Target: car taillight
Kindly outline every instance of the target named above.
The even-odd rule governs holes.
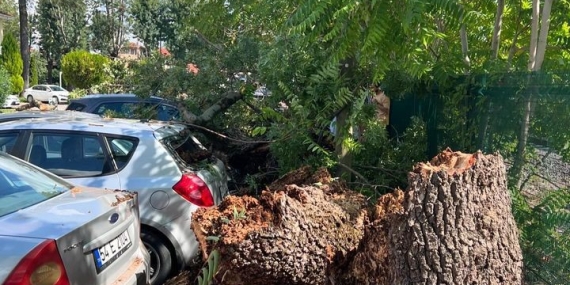
[[[174,185],[172,189],[181,196],[188,201],[198,206],[207,207],[214,205],[213,197],[211,191],[203,180],[195,174],[191,173],[187,174],[183,174],[181,180]]]
[[[57,249],[56,241],[52,240],[46,240],[36,247],[24,257],[12,271],[3,284],[6,285],[66,285],[70,284],[61,258]]]

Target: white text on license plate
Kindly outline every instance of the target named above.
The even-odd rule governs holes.
[[[117,237],[106,244],[97,249],[93,250],[93,254],[95,261],[97,273],[101,272],[122,255],[132,244],[132,243],[127,231],[125,231]]]

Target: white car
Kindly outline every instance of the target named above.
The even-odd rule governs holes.
[[[5,100],[2,106],[4,108],[11,108],[11,107],[19,105],[20,102],[18,96],[16,95],[8,95]]]
[[[25,90],[24,95],[26,98],[28,103],[32,103],[36,100],[43,102],[53,103],[51,104],[57,105],[60,103],[68,103],[69,91],[59,86],[55,85],[35,85]]]
[[[189,264],[199,251],[199,245],[190,226],[192,213],[199,208],[217,206],[228,193],[228,178],[224,163],[210,154],[185,125],[174,123],[153,121],[149,122],[123,119],[105,119],[94,115],[78,116],[78,112],[67,112],[52,117],[12,120],[0,123],[0,150],[14,155],[78,185],[101,188],[126,190],[138,192],[139,200],[142,241],[150,254],[150,284],[155,285],[161,284],[173,273]]]

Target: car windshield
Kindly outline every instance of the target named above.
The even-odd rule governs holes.
[[[74,187],[65,181],[44,173],[44,172],[29,164],[13,158],[5,154],[0,154],[0,217],[34,205],[58,195]]]
[[[52,91],[65,91],[64,89],[56,85],[51,85],[49,86]]]

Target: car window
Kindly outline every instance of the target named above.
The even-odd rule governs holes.
[[[138,140],[134,138],[119,138],[107,137],[107,141],[109,146],[111,150],[112,156],[118,169],[121,169],[127,164],[135,150],[138,142]]]
[[[211,152],[201,144],[197,137],[192,134],[189,129],[186,128],[178,134],[164,138],[160,141],[166,148],[171,155],[177,162],[181,168],[188,167],[188,164],[196,163],[211,157]]]
[[[175,108],[171,106],[161,104],[161,105],[158,106],[157,115],[157,119],[163,121],[180,120],[180,114],[177,108]]]
[[[47,175],[38,169],[28,164],[5,155],[0,155],[0,217],[44,201],[59,194],[71,189],[72,185],[60,179]]]
[[[53,91],[65,91],[64,89],[56,85],[52,85],[48,87]]]
[[[83,104],[75,102],[71,102],[66,109],[67,110],[82,111],[86,106]]]
[[[118,118],[132,118],[134,115],[137,108],[138,103],[124,102],[110,102],[108,103],[102,103],[96,108],[94,113],[101,115]]]
[[[12,153],[15,144],[18,136],[18,132],[10,132],[8,133],[1,133],[0,136],[0,151],[8,153]]]
[[[101,144],[97,135],[93,134],[70,134],[48,133],[34,132],[32,136],[32,143],[27,153],[26,157],[29,162],[45,169],[57,175],[65,177],[82,177],[103,175],[112,171],[112,167],[103,150],[105,149]]]
[[[34,90],[41,90],[39,91],[43,90],[43,87],[42,86],[35,86],[31,88]]]

